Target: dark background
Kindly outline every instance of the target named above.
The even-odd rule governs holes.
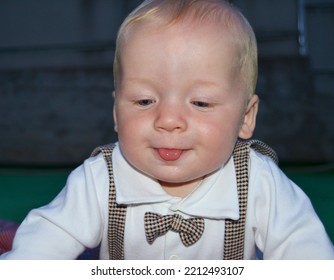
[[[18,0],[1,0],[0,5],[0,165],[65,165],[78,164],[89,155],[93,148],[101,144],[116,141],[117,137],[113,130],[112,110],[113,106],[112,94],[113,88],[112,66],[117,30],[124,17],[142,1],[84,0],[59,0],[55,1],[37,0],[22,1]],[[281,162],[325,163],[334,161],[334,4],[334,0],[235,0],[231,1],[240,8],[252,24],[258,39],[259,51],[259,78],[257,90],[261,100],[255,137],[267,142],[278,152]]]

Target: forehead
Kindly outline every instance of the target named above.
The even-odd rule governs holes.
[[[152,81],[155,86],[162,85],[170,90],[174,89],[176,90],[194,87],[200,81],[202,86],[213,85],[225,91],[236,91],[240,84],[237,80],[239,77],[235,64],[237,53],[231,36],[213,25],[202,25],[176,24],[168,27],[145,23],[133,29],[122,50],[120,61],[122,70],[120,76],[119,85],[128,87],[130,81]]]
[[[172,30],[176,33],[183,32],[185,38],[190,36],[193,32],[194,36],[200,34],[201,40],[206,41],[211,40],[212,46],[218,45],[223,46],[234,44],[233,46],[236,52],[235,59],[241,60],[246,39],[248,31],[245,27],[244,19],[239,12],[228,4],[218,1],[194,1],[193,4],[186,5],[186,8],[178,6],[179,10],[176,9],[175,3],[170,5],[168,1],[162,1],[163,7],[156,6],[157,10],[147,8],[147,10],[142,11],[138,11],[127,19],[123,24],[120,30],[117,42],[116,57],[120,59],[122,53],[126,47],[135,37],[138,42],[145,40],[145,36],[152,35],[155,33],[161,33],[166,35],[166,41],[176,38],[175,34],[168,33],[167,31]]]
[[[167,59],[169,65],[174,62],[179,65],[182,63],[193,66],[197,65],[202,67],[206,67],[209,69],[218,63],[225,63],[225,66],[234,67],[238,59],[239,53],[238,48],[235,43],[234,38],[227,30],[222,29],[215,24],[206,24],[182,22],[168,26],[164,25],[158,25],[153,22],[147,22],[138,24],[129,30],[121,51],[120,62],[123,67],[133,68],[133,65],[129,64],[144,58],[150,63],[154,64],[163,58]]]
[[[122,46],[122,54],[130,49],[138,49],[137,53],[139,56],[139,46],[144,46],[148,51],[163,44],[161,51],[166,51],[166,48],[172,49],[175,54],[179,52],[191,52],[202,49],[209,55],[213,52],[223,52],[225,56],[227,50],[232,51],[234,57],[238,55],[238,50],[239,48],[236,43],[235,37],[229,30],[211,22],[206,23],[192,22],[185,21],[170,25],[166,25],[152,21],[145,21],[130,28],[125,35]],[[123,59],[127,59],[127,55],[124,55]],[[165,53],[171,55],[174,53]],[[141,49],[142,51],[146,49]]]

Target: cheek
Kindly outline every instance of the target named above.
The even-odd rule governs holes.
[[[203,136],[203,140],[202,144],[210,151],[209,157],[214,161],[225,161],[229,158],[233,151],[235,143],[238,137],[239,132],[240,122],[239,118],[220,118],[213,121],[204,123],[197,123],[198,128],[201,130],[201,135]]]
[[[215,142],[219,143],[220,142],[225,142],[229,140],[233,142],[237,138],[240,128],[240,124],[241,122],[240,117],[237,117],[229,115],[221,115],[223,116],[202,122],[199,119],[196,125],[201,132],[207,139],[207,141],[215,143]]]
[[[123,143],[123,146],[129,148],[129,147],[138,146],[138,143],[143,140],[143,137],[149,133],[148,128],[150,125],[150,119],[144,118],[143,116],[135,115],[125,109],[122,109],[121,113],[117,115],[117,122],[118,130],[117,130],[119,142]]]

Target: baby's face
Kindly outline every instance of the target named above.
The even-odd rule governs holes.
[[[146,24],[136,28],[124,45],[121,55],[121,75],[116,92],[115,110],[114,115],[121,149],[126,159],[140,171],[160,181],[162,185],[194,183],[206,175],[216,170],[229,159],[245,119],[247,95],[239,82],[238,74],[233,65],[236,52],[226,35],[222,31],[217,37],[217,30],[211,26],[197,26],[193,29],[188,25],[176,25],[159,30]]]

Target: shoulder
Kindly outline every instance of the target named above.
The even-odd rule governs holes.
[[[305,194],[302,189],[293,182],[280,168],[270,157],[261,154],[251,149],[250,155],[249,184],[249,192],[251,196],[257,198],[261,200],[265,199],[270,203],[280,200],[285,203],[292,203],[297,200],[301,200],[308,204],[309,203],[309,199]]]
[[[280,195],[278,194],[291,195],[296,192],[298,193],[302,192],[286,175],[280,168],[271,158],[253,150],[251,150],[250,153],[249,176],[249,184],[250,192],[259,195]]]
[[[84,160],[82,164],[75,168],[70,174],[69,179],[76,178],[84,177],[88,175],[92,175],[96,173],[100,173],[101,171],[106,170],[105,161],[102,154],[101,153],[94,156],[88,158]]]
[[[99,153],[96,147],[94,154],[83,161],[83,163],[76,168],[69,174],[66,185],[71,187],[76,186],[80,187],[82,190],[85,186],[86,189],[95,189],[98,193],[106,188],[104,187],[109,185],[109,181],[108,170],[107,164],[102,152]]]
[[[266,155],[264,155],[252,149],[250,149],[250,156],[249,154],[250,162],[250,170],[252,173],[260,171],[272,173],[274,172],[278,172],[280,173],[281,171],[279,167],[275,161],[273,159]]]
[[[84,160],[84,162],[78,167],[74,170],[72,171],[71,175],[76,176],[74,175],[79,175],[86,172],[89,172],[101,174],[101,172],[105,172],[104,173],[108,172],[105,157],[109,156],[110,155],[111,156],[114,148],[119,146],[118,145],[117,143],[109,143],[111,144],[102,145],[97,147],[92,151],[91,156]]]

